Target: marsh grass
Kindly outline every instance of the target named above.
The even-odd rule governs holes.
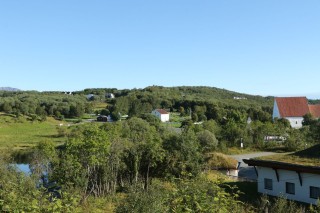
[[[36,121],[30,121],[29,117],[20,116],[19,118],[15,118],[15,116],[10,115],[1,113],[0,116],[0,148],[8,147],[11,148],[20,149],[27,148],[35,146],[38,142],[46,140],[52,140],[55,142],[60,143],[64,142],[66,138],[58,136],[57,127],[62,122],[54,119],[49,116],[46,121],[42,122]]]
[[[295,164],[310,166],[320,166],[320,145],[316,145],[307,149],[293,153],[279,154],[261,157],[257,158],[259,159],[264,160],[270,160],[283,162]]]

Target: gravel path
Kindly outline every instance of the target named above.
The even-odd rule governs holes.
[[[235,159],[239,162],[241,162],[238,175],[239,177],[255,180],[257,179],[257,176],[253,167],[251,166],[249,166],[242,161],[243,159],[247,159],[252,158],[265,156],[277,154],[273,152],[259,152],[257,153],[244,154],[236,155],[230,155],[231,157]]]
[[[245,154],[235,155],[230,155],[231,157],[235,159],[239,162],[241,162],[240,167],[248,167],[248,165],[243,162],[242,159],[247,159],[252,158],[265,156],[277,154],[278,153],[270,152],[258,152],[256,153]]]

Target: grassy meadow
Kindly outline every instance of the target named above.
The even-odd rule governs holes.
[[[18,118],[12,115],[0,113],[0,148],[8,147],[9,148],[14,148],[18,149],[31,147],[36,145],[39,142],[45,140],[53,140],[54,142],[61,143],[65,141],[65,137],[59,137],[57,128],[61,122],[54,119],[49,116],[46,121],[42,122],[36,121],[31,121],[26,117],[22,116]],[[65,125],[60,128],[67,128]]]
[[[108,105],[107,103],[103,102],[94,102],[94,110],[96,110],[101,111],[102,109],[106,109]]]
[[[284,153],[266,156],[260,157],[256,159],[264,160],[277,161],[288,163],[309,166],[319,166],[320,162],[319,153],[320,155],[320,144],[318,144],[305,149],[300,151],[289,153]]]

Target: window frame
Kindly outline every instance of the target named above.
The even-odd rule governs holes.
[[[309,189],[309,194],[310,198],[315,199],[319,199],[320,197],[320,187],[310,186]],[[314,196],[314,195],[316,192],[318,196]],[[317,190],[315,191],[312,190]]]
[[[295,195],[295,183],[290,182],[286,182],[286,193],[289,194]],[[290,188],[291,185],[292,188]],[[293,191],[289,191],[292,190],[293,189]]]
[[[264,178],[264,189],[269,190],[273,190],[273,180],[269,178]]]

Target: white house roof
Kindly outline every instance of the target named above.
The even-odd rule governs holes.
[[[265,160],[249,159],[243,159],[243,163],[244,162],[250,166],[258,166],[270,168],[275,169],[280,169],[292,171],[308,173],[316,174],[320,174],[320,167],[318,166],[309,166],[294,164],[276,161]]]
[[[156,111],[157,111],[161,114],[169,114],[166,110],[162,109],[156,109]]]

